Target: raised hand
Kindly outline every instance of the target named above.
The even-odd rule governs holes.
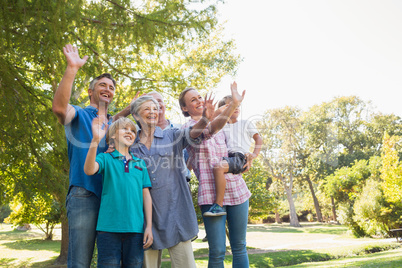
[[[63,48],[63,52],[66,57],[67,62],[69,67],[77,68],[78,69],[83,66],[86,62],[88,58],[88,56],[84,56],[83,58],[80,58],[77,47],[73,47],[72,45],[68,44],[64,47]]]
[[[109,125],[105,124],[105,115],[104,117],[103,115],[96,118],[92,121],[92,127],[93,141],[95,141],[99,143],[106,134],[108,126]]]
[[[213,119],[215,111],[215,104],[217,104],[212,102],[214,102],[214,98],[212,97],[212,93],[210,93],[208,97],[208,93],[205,98],[204,103],[203,117],[207,118],[209,121]]]
[[[244,98],[245,94],[245,89],[242,93],[242,95],[239,94],[237,88],[237,83],[235,82],[233,82],[230,87],[231,87],[231,91],[233,102],[236,106],[236,107],[240,105]]]

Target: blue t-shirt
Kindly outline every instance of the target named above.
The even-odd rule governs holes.
[[[101,154],[97,155],[96,160],[99,165],[99,169],[98,173],[103,175],[103,188],[97,226],[97,231],[124,233],[144,233],[143,188],[151,187],[151,184],[147,169],[144,161],[132,155],[132,159],[128,160],[116,150],[114,152]]]
[[[65,131],[68,148],[68,156],[70,164],[69,179],[70,182],[69,187],[74,186],[82,187],[95,194],[100,198],[102,190],[102,177],[100,174],[89,176],[84,173],[84,166],[89,147],[93,137],[91,125],[94,118],[98,117],[97,112],[99,110],[92,106],[88,106],[84,109],[78,106],[73,105],[75,112],[75,117],[69,124],[65,125]],[[108,147],[104,137],[97,148],[97,154],[105,152]],[[110,125],[112,121],[112,117],[108,115]]]

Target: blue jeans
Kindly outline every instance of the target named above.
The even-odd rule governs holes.
[[[143,233],[120,233],[102,232],[98,232],[97,238],[98,258],[98,268],[109,267],[109,268],[116,267],[120,267],[141,268],[144,260],[143,237]]]
[[[224,216],[208,217],[203,217],[206,233],[208,238],[209,250],[209,257],[208,268],[223,268],[226,249],[226,234],[225,223],[227,219],[228,225],[230,244],[233,255],[232,267],[239,268],[249,268],[249,262],[246,247],[246,237],[248,217],[249,202],[248,200],[242,204],[233,206],[224,206],[228,215]],[[202,213],[207,212],[212,205],[203,205],[201,208]]]
[[[66,201],[67,214],[69,227],[69,234],[68,257],[67,263],[68,267],[77,268],[86,268],[90,267],[96,238],[96,227],[100,203],[100,199],[93,193],[81,187],[72,186],[68,194]]]

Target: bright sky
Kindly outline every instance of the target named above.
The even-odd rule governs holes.
[[[239,89],[246,89],[246,97],[242,105],[242,118],[258,120],[267,109],[289,106],[296,106],[305,110],[313,105],[331,101],[334,97],[355,95],[366,101],[372,101],[373,106],[383,113],[393,113],[402,117],[402,1],[378,0],[250,0],[229,0],[219,6],[222,20],[228,20],[225,29],[227,36],[235,39],[239,53],[244,59],[235,78]],[[227,76],[215,91],[218,99],[230,93],[229,85],[233,78]]]

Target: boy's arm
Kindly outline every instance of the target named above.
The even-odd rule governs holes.
[[[66,57],[67,61],[67,67],[62,79],[55,93],[52,106],[52,110],[58,119],[61,124],[65,125],[71,122],[75,115],[75,109],[69,103],[70,98],[73,84],[75,77],[80,67],[84,65],[88,58],[88,56],[84,56],[82,59],[79,57],[77,48],[72,46],[69,44],[63,48],[63,52]]]
[[[106,132],[107,126],[104,125],[104,120],[105,116],[102,116],[95,118],[92,123],[92,130],[93,138],[89,149],[87,155],[84,166],[84,171],[86,175],[92,175],[98,172],[99,168],[99,164],[96,162],[96,158],[97,148],[102,138],[105,136]]]
[[[258,156],[261,150],[262,144],[263,142],[261,137],[258,132],[253,135],[254,142],[255,140],[255,144],[254,148],[253,153],[250,154],[251,158],[254,159]]]
[[[93,175],[98,172],[99,168],[99,164],[96,161],[96,157],[97,149],[99,142],[95,142],[92,140],[85,162],[84,167],[84,171],[86,175]]]
[[[231,85],[232,100],[228,106],[215,118],[213,120],[209,125],[209,132],[212,134],[216,133],[224,127],[224,126],[230,118],[233,113],[243,100],[245,95],[245,91],[242,92],[242,95],[239,94],[237,90],[237,83],[233,82]]]
[[[152,199],[149,190],[149,188],[144,188],[143,191],[143,200],[145,217],[146,223],[146,227],[144,233],[143,246],[144,248],[148,248],[153,244],[152,223]]]
[[[253,136],[255,143],[254,149],[252,153],[247,153],[246,156],[247,162],[245,166],[243,166],[247,168],[246,169],[243,173],[248,171],[251,168],[252,162],[259,154],[260,153],[263,141],[259,133],[255,133]]]

